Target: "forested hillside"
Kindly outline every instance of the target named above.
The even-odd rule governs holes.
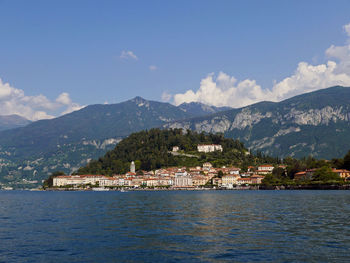
[[[257,156],[251,155],[239,140],[227,139],[221,134],[213,134],[197,133],[189,130],[185,132],[180,129],[161,130],[159,129],[150,129],[152,130],[134,133],[119,143],[113,150],[106,153],[104,157],[98,159],[90,162],[87,166],[79,169],[78,174],[113,174],[124,173],[128,171],[132,160],[136,162],[136,169],[147,170],[152,170],[164,167],[181,166],[194,166],[201,165],[205,162],[209,161],[215,166],[231,165],[242,166],[246,166],[252,164],[268,162],[278,162],[278,159],[271,158],[261,155]],[[210,153],[199,153],[197,150],[197,144],[220,144],[223,148],[222,152],[218,151]],[[173,146],[178,146],[180,149],[180,155],[175,155],[170,152]],[[193,155],[193,157],[181,155],[181,153]]]

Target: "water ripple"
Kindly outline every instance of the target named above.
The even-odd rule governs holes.
[[[348,262],[350,247],[350,226],[348,218],[350,211],[350,191],[232,191],[130,192],[126,193],[112,192],[99,193],[89,192],[38,192],[10,191],[0,193],[0,262],[57,262],[57,258],[63,262],[187,262]]]

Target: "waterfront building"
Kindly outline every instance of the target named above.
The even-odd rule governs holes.
[[[247,178],[238,178],[237,181],[237,185],[245,185],[252,184],[252,179],[249,177],[245,177]]]
[[[346,179],[350,178],[350,171],[345,169],[332,169],[333,171],[334,172],[338,174],[341,178]]]
[[[79,185],[83,184],[84,179],[79,176],[58,176],[53,178],[53,186],[58,187],[69,185]]]
[[[206,184],[208,182],[209,178],[205,176],[193,176],[192,178],[192,182],[193,186],[202,186]]]
[[[191,187],[193,186],[193,182],[191,177],[189,176],[176,176],[174,182],[174,187]]]
[[[220,187],[222,186],[222,178],[215,177],[210,180],[212,180],[212,184],[214,185],[218,185],[216,186]]]
[[[100,187],[111,186],[117,186],[118,184],[119,183],[117,178],[111,177],[104,177],[99,180],[99,185]]]
[[[80,185],[84,185],[88,184],[95,185],[103,178],[105,178],[105,176],[99,175],[74,175],[70,176],[58,176],[53,178],[53,186],[59,187],[62,186],[71,185],[75,186]]]
[[[256,175],[253,175],[250,177],[252,185],[253,184],[261,184],[261,183],[265,176],[254,174]]]
[[[294,180],[301,180],[306,178],[306,171],[300,171],[302,172],[295,173],[294,176]]]
[[[225,187],[232,187],[232,186],[237,184],[237,179],[240,178],[239,175],[233,174],[228,174],[230,175],[226,175],[222,177],[222,186]]]
[[[146,183],[145,185],[148,187],[154,187],[158,186],[158,179],[154,178],[150,178],[145,181]]]

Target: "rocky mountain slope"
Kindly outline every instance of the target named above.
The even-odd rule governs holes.
[[[179,108],[195,117],[197,117],[212,114],[219,112],[229,110],[233,108],[227,107],[219,107],[211,106],[198,102],[192,102],[188,103],[183,103],[177,107]]]
[[[297,96],[278,103],[270,102],[262,102],[239,109],[234,109],[207,116],[181,121],[173,122],[163,126],[169,128],[180,128],[191,129],[198,132],[224,133],[226,137],[238,139],[244,142],[246,146],[253,150],[260,150],[267,154],[283,157],[288,156],[301,157],[311,155],[318,158],[330,158],[343,156],[350,148],[350,88],[338,86]]]
[[[0,131],[16,128],[25,126],[31,123],[32,122],[18,115],[0,115]]]

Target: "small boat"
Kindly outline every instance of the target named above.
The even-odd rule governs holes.
[[[121,189],[120,192],[129,192],[127,190],[123,189]]]
[[[96,188],[92,188],[92,191],[109,191],[110,189],[109,188],[99,187],[94,187]]]

